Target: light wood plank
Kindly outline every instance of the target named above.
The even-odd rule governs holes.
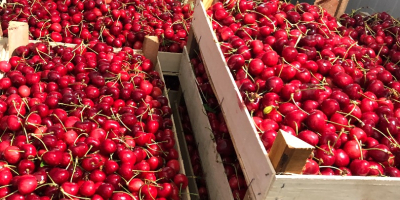
[[[143,42],[143,53],[146,58],[151,60],[154,63],[156,63],[158,58],[157,59],[159,46],[159,41],[157,36],[152,36],[146,35]]]
[[[302,170],[306,163],[307,159],[313,151],[314,147],[294,136],[289,133],[280,130],[269,153],[269,157],[277,173],[290,173],[301,174]]]
[[[213,0],[202,0],[204,6],[206,10],[210,7],[211,7],[214,2]],[[199,3],[199,2],[200,1],[196,2]]]
[[[337,18],[338,18],[343,14],[344,14],[347,8],[347,6],[349,2],[349,0],[340,0],[339,5],[336,11],[335,16]]]
[[[328,13],[332,16],[335,16],[336,12],[337,11],[339,6],[340,0],[316,0],[314,4],[315,5],[321,6],[322,8],[326,9]]]
[[[195,49],[198,49],[198,45],[195,38],[193,30],[193,26],[191,26],[189,33],[186,48],[187,46],[187,50],[190,57],[196,56],[195,55]]]
[[[216,145],[213,139],[213,135],[211,131],[211,126],[208,120],[205,109],[204,109],[202,100],[195,81],[195,76],[190,63],[186,48],[184,48],[183,54],[180,67],[179,79],[181,83],[182,91],[186,104],[192,127],[193,132],[198,145],[199,154],[201,161],[207,185],[208,192],[211,200],[233,200],[233,196],[230,189],[221,158],[216,150]]]
[[[250,192],[248,194],[253,196],[253,199],[265,199],[275,173],[271,163],[253,124],[250,116],[245,107],[231,73],[227,67],[221,51],[219,47],[218,41],[212,30],[210,22],[206,14],[205,9],[202,2],[196,3],[193,17],[192,26],[203,57],[208,75],[216,95],[221,105],[230,133],[234,145],[247,182],[249,185]]]
[[[9,24],[8,31],[8,45],[9,57],[11,57],[14,52],[15,49],[21,46],[26,46],[29,42],[29,27],[28,23],[24,22],[11,21]]]
[[[163,52],[159,52],[158,54],[158,58],[159,60],[162,64],[162,69],[164,74],[173,75],[177,76],[179,72],[180,63],[181,59],[182,53],[177,53]]]
[[[8,61],[10,57],[9,55],[8,46],[8,38],[0,38],[0,61]]]
[[[0,38],[4,37],[3,36],[3,33],[1,25],[0,26]]]
[[[333,200],[376,200],[380,199],[389,200],[395,200],[399,199],[398,189],[400,186],[400,178],[371,177],[351,176],[346,177],[338,176],[299,175],[277,175],[276,180],[272,187],[268,196],[267,200],[312,200],[316,199]]]

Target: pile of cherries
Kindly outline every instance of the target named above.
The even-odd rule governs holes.
[[[192,10],[188,4],[184,5],[180,1],[174,0],[134,0],[130,1],[126,0],[87,0],[83,1],[79,0],[47,0],[43,1],[29,0],[9,0],[0,11],[0,20],[4,35],[7,36],[8,32],[7,28],[10,21],[14,21],[27,22],[29,25],[30,39],[39,39],[52,42],[74,43],[75,44],[87,43],[89,41],[104,42],[111,46],[119,48],[124,46],[136,49],[141,49],[143,44],[144,36],[149,35],[159,36],[160,41],[160,51],[181,52],[186,43],[188,33],[190,26],[191,16]]]
[[[303,170],[303,174],[375,176],[383,176],[400,177],[400,155],[400,103],[399,99],[400,85],[398,81],[400,53],[397,43],[399,30],[398,22],[386,14],[380,14],[364,18],[359,15],[349,16],[345,15],[342,19],[346,26],[339,26],[335,18],[331,16],[322,8],[304,3],[295,5],[277,0],[270,0],[259,2],[244,0],[216,2],[207,12],[229,69],[232,73],[247,108],[251,114],[265,148],[269,151],[280,129],[300,138],[316,148]]]
[[[133,200],[138,199],[153,200],[180,199],[188,183],[188,179],[181,171],[178,152],[175,148],[175,137],[172,129],[171,111],[167,97],[163,96],[164,84],[159,73],[153,70],[153,63],[142,55],[134,53],[133,48],[125,47],[118,53],[114,53],[112,47],[102,43],[87,46],[78,45],[74,48],[61,46],[52,47],[44,43],[31,43],[26,46],[19,47],[9,62],[0,61],[0,70],[3,76],[0,80],[0,133],[0,198],[10,200],[93,199]]]
[[[216,142],[217,151],[220,155],[223,163],[228,180],[234,199],[244,199],[247,189],[247,185],[233,145],[225,119],[218,102],[213,91],[211,84],[209,81],[203,62],[200,57],[193,58],[190,60],[193,67],[200,92],[202,95],[204,104],[214,137],[214,141]]]

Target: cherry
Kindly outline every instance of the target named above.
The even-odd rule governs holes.
[[[79,193],[84,196],[86,197],[90,197],[94,195],[96,191],[95,184],[93,181],[89,180],[88,181],[84,181],[80,187],[79,189]]]
[[[70,195],[72,195],[76,196],[78,194],[79,190],[79,186],[75,183],[66,182],[62,184],[61,187],[64,192]]]
[[[327,116],[322,112],[320,111],[315,111],[308,116],[305,121],[309,129],[316,131],[320,131],[324,129],[326,125]]]
[[[114,188],[111,184],[107,183],[102,183],[98,188],[96,192],[98,194],[105,199],[109,199],[113,194],[114,190]]]
[[[20,161],[21,157],[20,149],[18,147],[14,146],[10,146],[6,148],[3,153],[6,161],[11,164],[15,164]]]
[[[3,185],[7,185],[11,183],[13,177],[10,169],[6,168],[4,168],[0,170],[0,185],[5,186]]]
[[[334,164],[335,162],[336,156],[335,158],[336,150],[332,148],[327,145],[322,145],[316,150],[315,157],[319,159],[319,163],[320,162],[322,166],[330,166]]]
[[[130,180],[128,184],[128,187],[129,191],[133,193],[134,192],[139,192],[141,187],[145,184],[144,183],[141,179],[135,178],[131,180]]]
[[[303,169],[302,174],[307,175],[314,175],[318,174],[320,170],[319,167],[318,163],[316,161],[309,159],[308,158],[305,166]]]
[[[368,150],[368,155],[374,160],[377,162],[383,162],[388,161],[389,157],[391,154],[389,149],[386,145],[382,144],[378,144],[370,148],[369,152]]]
[[[18,192],[23,195],[25,195],[31,193],[36,189],[37,185],[37,181],[35,177],[31,175],[22,175],[18,180]]]
[[[352,173],[352,174],[361,176],[365,176],[369,173],[370,169],[370,163],[368,162],[369,161],[356,159],[352,161],[350,165],[350,169]]]
[[[309,130],[305,130],[301,132],[298,135],[299,138],[313,146],[316,146],[319,142],[319,138],[317,134]]]

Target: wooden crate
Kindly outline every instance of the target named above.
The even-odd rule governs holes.
[[[216,144],[213,139],[213,133],[209,130],[212,130],[205,111],[201,97],[195,79],[195,77],[186,48],[184,48],[183,53],[179,56],[180,60],[169,57],[163,57],[171,55],[159,53],[159,59],[165,59],[164,62],[160,62],[163,68],[170,69],[170,74],[178,75],[181,86],[182,94],[184,98],[191,123],[195,139],[196,139],[202,166],[204,173],[209,196],[211,200],[232,200],[234,199],[226,176],[222,160],[216,149]]]
[[[17,47],[26,45],[31,42],[35,43],[41,41],[25,40],[23,42],[19,41],[15,41],[15,37],[10,38],[0,38],[0,58],[5,58],[2,60],[8,61],[12,54],[12,50],[10,54],[11,49],[15,50]],[[187,175],[189,178],[194,176],[193,172],[191,173],[186,172],[184,162],[182,158],[182,154],[178,136],[175,123],[173,113],[171,117],[173,124],[172,130],[174,134],[174,140],[176,141],[175,148],[178,152],[179,155],[178,160],[180,164],[180,173]],[[143,54],[147,58],[155,58],[155,70],[160,74],[161,80],[165,82],[164,79],[163,70],[161,66],[160,62],[158,58],[158,46],[156,51],[152,50],[154,47],[148,48],[151,50],[147,51],[135,50],[135,54]],[[189,189],[189,187],[182,191],[181,196],[182,200],[191,200]],[[74,47],[77,45],[73,44],[57,43],[51,42],[50,45],[52,46],[56,46],[60,45],[70,47]],[[169,102],[169,106],[171,107],[171,102],[169,98],[168,92],[166,88],[164,88],[163,93],[167,98]],[[155,36],[149,36],[144,40],[149,40],[154,41]],[[20,33],[26,33],[27,29],[16,29]],[[171,70],[168,65],[166,65],[167,73]],[[114,53],[119,51],[122,49],[114,49]],[[23,27],[26,25],[20,24],[17,25]]]
[[[294,175],[278,175],[273,167],[270,159],[259,137],[250,115],[246,108],[232,75],[226,63],[217,39],[213,31],[204,6],[201,1],[196,1],[192,24],[193,37],[198,43],[209,78],[215,93],[220,103],[240,162],[249,187],[246,197],[247,199],[266,200],[317,200],[321,199],[330,200],[374,200],[382,198],[387,199],[398,199],[396,188],[400,187],[400,178],[374,177],[351,177],[329,176]],[[192,41],[187,43],[191,45]]]

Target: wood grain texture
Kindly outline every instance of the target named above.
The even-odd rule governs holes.
[[[146,58],[151,60],[154,63],[158,62],[157,61],[158,52],[159,48],[159,41],[157,36],[152,36],[146,35],[143,42],[143,53]]]
[[[206,70],[215,93],[220,104],[236,151],[247,182],[249,185],[249,190],[248,194],[252,196],[252,199],[265,199],[275,173],[266,151],[262,144],[251,118],[245,107],[231,73],[227,67],[216,37],[213,32],[203,4],[199,1],[195,6],[192,25],[203,59]]]
[[[11,57],[14,52],[15,49],[21,46],[27,45],[29,42],[29,27],[28,23],[24,22],[22,22],[10,21],[8,29],[8,45],[9,57]]]
[[[338,18],[343,14],[345,13],[347,6],[349,2],[349,0],[340,0],[337,10],[336,9],[335,17]]]
[[[214,0],[202,0],[204,6],[206,10],[210,7],[211,7],[214,2]],[[198,2],[200,1],[196,2],[196,3],[200,3]]]
[[[3,33],[1,25],[0,26],[0,38],[4,37],[3,36]]]
[[[334,176],[302,175],[277,175],[276,180],[270,190],[267,200],[316,200],[320,199],[327,200],[377,200],[381,199],[388,200],[399,200],[398,188],[400,187],[400,182],[399,178],[373,177],[349,176],[350,177]]]
[[[222,162],[221,158],[216,150],[216,145],[213,139],[213,135],[210,123],[209,123],[197,85],[195,81],[196,80],[187,52],[186,48],[184,48],[180,68],[179,78],[187,109],[190,119],[194,136],[197,142],[200,157],[207,185],[209,196],[211,200],[232,200],[234,199],[232,195]]]
[[[158,52],[158,58],[160,62],[161,64],[162,62],[162,68],[164,75],[170,75],[177,76],[179,72],[180,63],[181,59],[182,53],[178,53],[162,52]]]
[[[290,173],[301,174],[302,170],[306,163],[307,159],[313,151],[314,147],[310,145],[296,137],[286,132],[282,131],[278,131],[278,133],[273,145],[269,153],[269,157],[276,172],[279,173]]]
[[[322,8],[326,9],[328,13],[332,16],[336,16],[335,15],[340,3],[340,0],[316,0],[314,4],[315,5],[321,6]]]

